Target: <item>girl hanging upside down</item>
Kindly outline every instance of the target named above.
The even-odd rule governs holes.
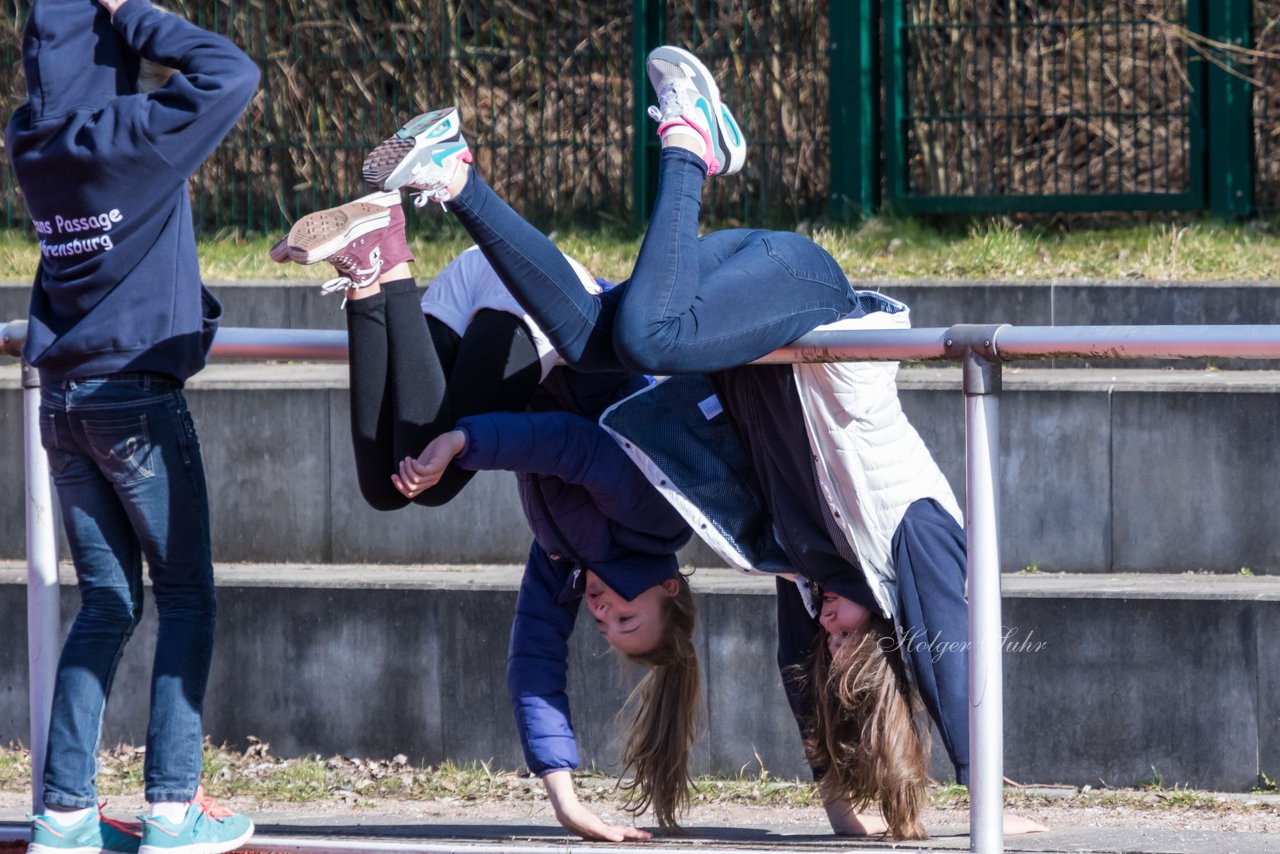
[[[697,236],[702,187],[708,176],[740,171],[747,155],[742,133],[707,69],[688,51],[666,46],[651,53],[646,66],[660,105],[650,110],[662,140],[658,197],[630,280],[600,294],[584,291],[562,253],[499,198],[473,169],[457,111],[450,107],[417,117],[365,158],[365,180],[383,189],[418,189],[418,205],[436,201],[460,220],[513,295],[570,366],[581,371],[708,375],[734,433],[745,446],[772,531],[800,584],[779,581],[779,665],[836,833],[878,832],[879,825],[854,810],[876,803],[890,832],[898,838],[924,838],[920,814],[925,802],[927,740],[912,718],[921,700],[940,732],[960,783],[967,782],[969,760],[964,537],[955,498],[927,449],[900,409],[892,364],[747,365],[821,325],[906,327],[907,307],[876,293],[854,291],[834,259],[810,240],[795,233],[740,229]],[[407,464],[404,474],[430,483],[455,446],[434,446]],[[1029,822],[1010,820],[1009,831],[1041,829]]]
[[[528,768],[541,776],[560,824],[583,837],[614,841],[650,837],[632,826],[607,824],[577,801],[570,773],[579,764],[567,696],[568,641],[583,600],[605,639],[620,653],[649,669],[628,704],[634,710],[621,761],[634,776],[629,807],[638,813],[651,805],[660,827],[674,827],[678,811],[687,803],[688,756],[700,712],[700,675],[692,639],[695,608],[687,580],[678,570],[675,552],[690,539],[689,528],[595,421],[606,407],[643,386],[646,380],[625,370],[586,374],[555,366],[556,354],[546,337],[515,303],[480,252],[469,249],[448,265],[420,298],[411,274],[399,194],[383,192],[301,218],[272,256],[305,264],[328,260],[339,274],[324,287],[345,293],[349,337],[352,439],[361,494],[375,509],[392,510],[414,503],[437,507],[454,498],[478,470],[506,470],[516,473],[523,510],[534,535],[518,595],[507,668],[512,703]],[[579,265],[561,256],[583,294],[601,288]]]

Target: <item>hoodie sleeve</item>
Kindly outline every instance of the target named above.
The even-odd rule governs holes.
[[[500,470],[554,477],[587,489],[601,513],[614,522],[660,536],[677,537],[688,531],[684,521],[632,463],[623,451],[598,424],[566,412],[497,413],[461,418],[457,426],[467,435],[466,448],[455,462],[461,468],[471,470]]]
[[[562,604],[556,599],[568,580],[568,570],[557,566],[535,542],[531,549],[519,591],[507,662],[507,683],[518,732],[527,765],[531,771],[540,776],[555,770],[577,768],[578,759],[567,694],[568,644],[581,598]]]
[[[112,15],[112,22],[130,48],[144,58],[179,71],[164,86],[147,96],[147,106],[140,114],[140,130],[176,171],[190,177],[235,125],[257,89],[260,73],[254,62],[229,40],[192,24],[176,14],[166,14],[152,7],[149,0],[128,0]]]

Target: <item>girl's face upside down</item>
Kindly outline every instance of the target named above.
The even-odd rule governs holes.
[[[823,592],[819,623],[827,633],[827,643],[832,655],[847,641],[856,641],[866,629],[871,613],[867,608],[847,598],[831,592]]]
[[[665,627],[662,607],[664,598],[676,596],[680,588],[676,579],[669,579],[644,591],[630,602],[610,587],[590,569],[586,573],[585,596],[587,607],[595,619],[597,629],[612,647],[627,655],[642,655],[655,649],[662,640]]]

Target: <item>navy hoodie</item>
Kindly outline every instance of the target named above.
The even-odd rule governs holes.
[[[24,358],[40,370],[42,382],[131,371],[157,371],[183,381],[203,367],[222,309],[200,281],[187,181],[235,124],[257,89],[259,69],[237,46],[176,16],[155,10],[148,0],[128,0],[112,17],[94,0],[36,0],[24,31],[23,58],[29,100],[10,117],[4,142],[41,246],[41,260],[34,280]],[[164,86],[147,95],[135,93],[139,56],[179,71]]]

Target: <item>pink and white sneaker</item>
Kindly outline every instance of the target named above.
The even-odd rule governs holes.
[[[649,108],[648,115],[659,123],[658,132],[661,137],[669,133],[679,133],[701,141],[709,175],[736,173],[742,169],[746,158],[746,142],[741,130],[728,107],[721,101],[718,87],[710,72],[701,61],[689,51],[673,46],[663,46],[651,51],[646,62],[647,73],[658,98],[658,106]]]
[[[331,263],[339,275],[321,286],[326,293],[366,287],[378,281],[383,273],[400,263],[414,260],[405,238],[405,221],[398,192],[384,192],[373,194],[337,207],[309,214],[295,223],[287,239],[289,260],[308,265],[323,261]],[[272,257],[278,255],[273,246]]]

